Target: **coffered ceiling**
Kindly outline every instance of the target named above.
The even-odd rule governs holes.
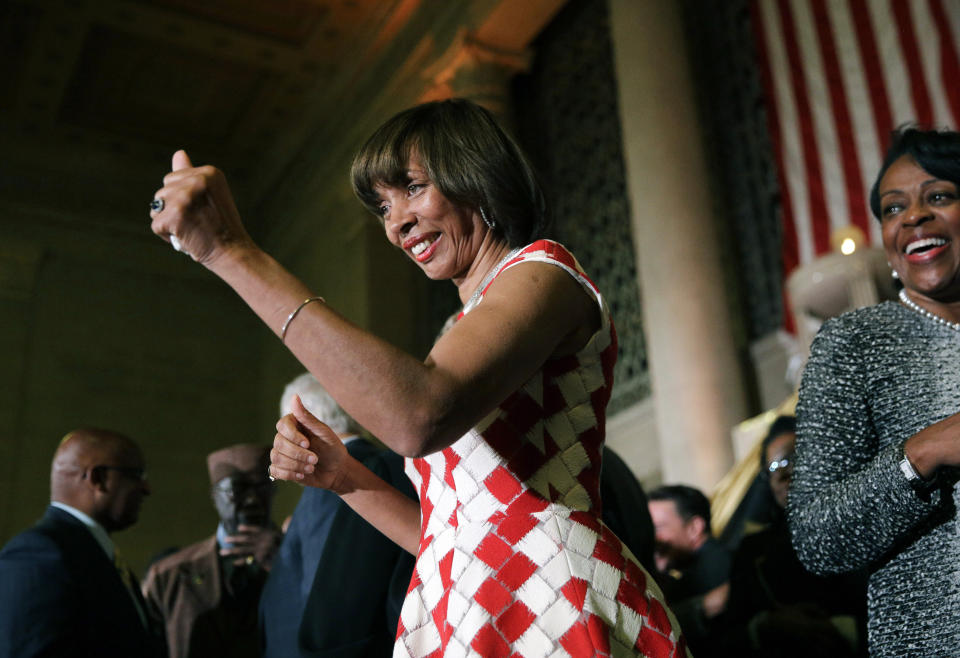
[[[497,48],[521,49],[562,3],[558,0],[4,0],[0,12],[0,223],[23,221],[88,224],[114,230],[142,232],[146,202],[159,185],[173,151],[184,146],[196,162],[211,162],[226,170],[247,206],[261,206],[295,168],[323,168],[323,158],[357,145],[349,130],[367,131],[364,121],[380,122],[383,107],[413,102],[423,96],[454,44],[466,34],[481,34]]]

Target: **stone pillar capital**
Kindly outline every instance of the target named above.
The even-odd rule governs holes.
[[[492,46],[478,39],[474,33],[462,30],[457,36],[449,49],[424,74],[428,81],[427,90],[420,98],[421,102],[457,97],[467,98],[485,107],[506,123],[511,123],[510,82],[514,75],[525,71],[529,68],[531,57],[529,50],[508,50]]]

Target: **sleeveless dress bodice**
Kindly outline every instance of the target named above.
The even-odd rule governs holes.
[[[478,303],[497,274],[527,262],[549,263],[565,270],[597,301],[602,325],[578,354],[550,360],[476,426],[448,448],[419,459],[407,459],[406,470],[419,494],[421,506],[421,536],[415,570],[401,613],[394,656],[576,656],[687,656],[685,641],[656,584],[617,537],[601,521],[599,487],[606,407],[611,391],[617,346],[615,330],[602,296],[568,251],[553,241],[539,240],[511,256],[482,290]]]

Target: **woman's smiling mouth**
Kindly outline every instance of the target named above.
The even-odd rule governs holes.
[[[923,263],[928,262],[936,258],[947,249],[948,240],[939,236],[931,236],[929,237],[922,237],[911,240],[904,249],[904,254],[908,262],[915,263]]]
[[[946,240],[942,238],[923,238],[912,242],[908,244],[905,250],[905,254],[908,256],[918,251],[927,251],[932,248],[946,244]]]
[[[441,233],[430,233],[432,234],[417,236],[409,239],[404,242],[404,246],[418,262],[423,262],[429,259],[435,250],[435,246],[441,237]]]

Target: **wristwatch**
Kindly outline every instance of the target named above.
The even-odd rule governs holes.
[[[908,483],[918,496],[925,501],[929,501],[931,492],[936,488],[937,482],[936,477],[927,480],[921,477],[907,456],[902,445],[900,446],[900,459],[898,463],[900,469]]]

